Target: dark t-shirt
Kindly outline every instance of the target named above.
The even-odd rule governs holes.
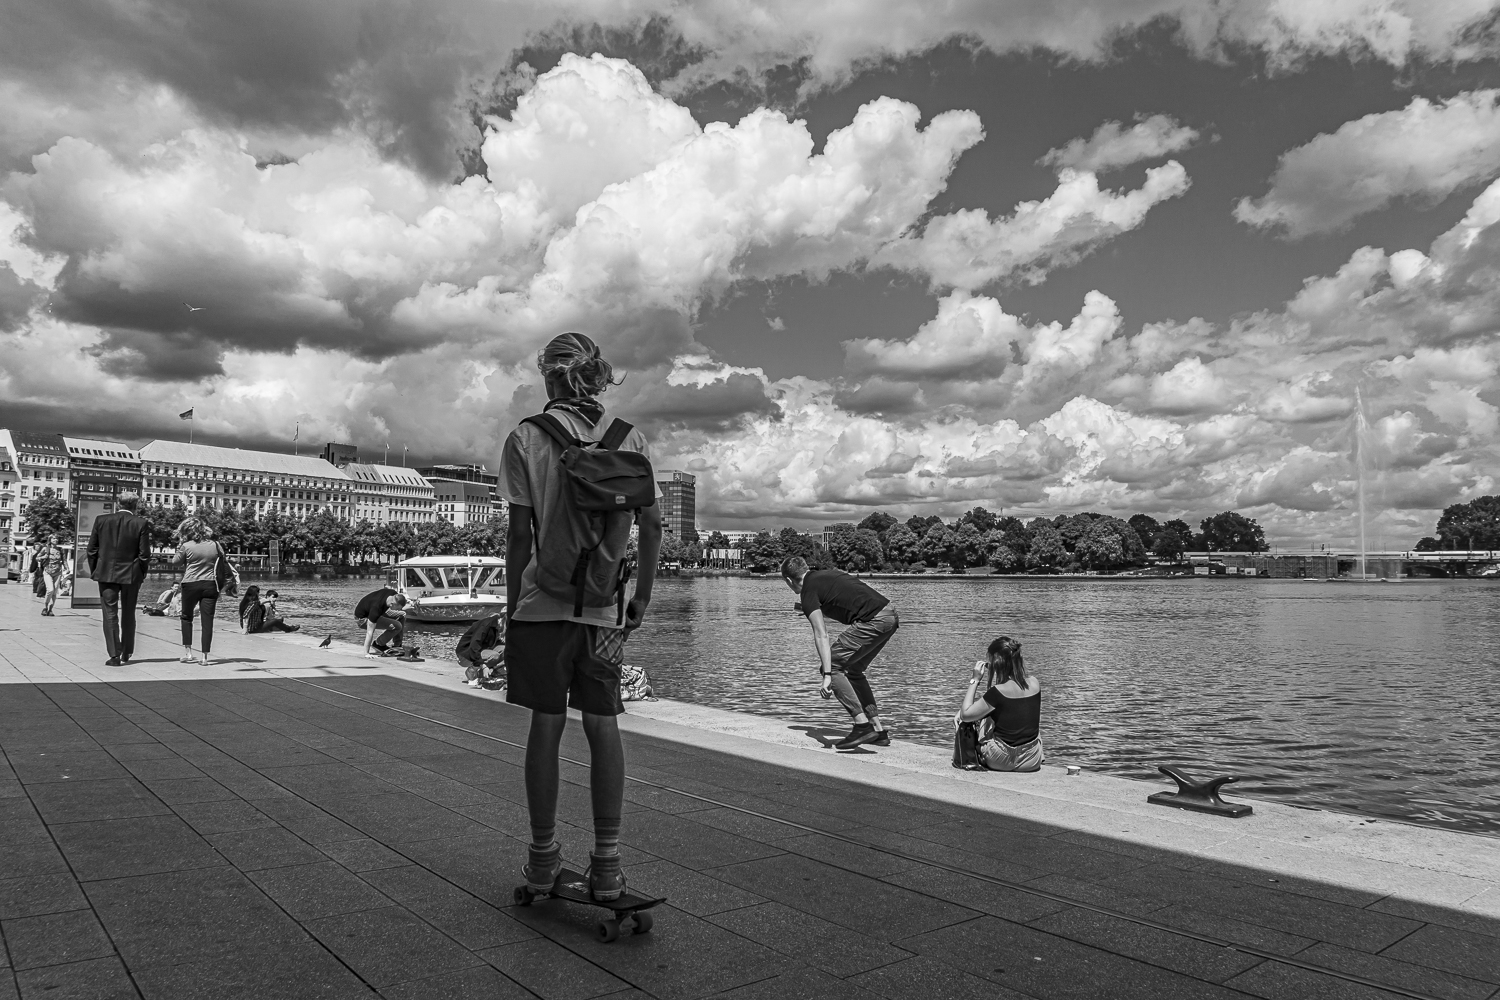
[[[1022,746],[1036,739],[1039,732],[1041,693],[1040,689],[1030,696],[1015,698],[1004,696],[996,685],[984,693],[984,700],[995,709],[990,715],[994,725],[993,735],[1009,746]]]
[[[889,603],[888,599],[861,581],[840,570],[810,570],[804,578],[801,596],[802,614],[807,615],[816,610],[822,610],[824,616],[842,624],[849,624],[869,620]]]
[[[455,653],[460,658],[478,661],[483,650],[495,648],[503,643],[502,635],[501,616],[497,614],[489,616],[474,623],[464,632],[456,647]]]
[[[388,599],[398,593],[393,588],[384,588],[371,593],[360,600],[355,609],[354,615],[356,619],[364,619],[375,620],[386,612]]]

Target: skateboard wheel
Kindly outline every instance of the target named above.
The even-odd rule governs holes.
[[[601,942],[608,943],[616,941],[619,937],[620,927],[619,923],[613,920],[608,919],[604,919],[599,921],[596,927],[597,935]]]
[[[634,934],[644,934],[649,933],[653,926],[654,922],[652,915],[647,912],[638,912],[634,914]]]
[[[515,888],[513,898],[516,905],[521,906],[529,906],[533,900],[530,892],[525,886]]]

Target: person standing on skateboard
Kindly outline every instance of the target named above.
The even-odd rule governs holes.
[[[805,559],[794,555],[783,562],[780,571],[789,588],[799,595],[798,610],[809,619],[820,667],[822,696],[835,696],[853,719],[853,729],[834,746],[842,751],[866,744],[890,746],[890,735],[878,717],[876,700],[864,672],[899,627],[899,617],[887,598],[856,578],[836,569],[811,570]],[[830,644],[825,621],[828,617],[848,627]]]
[[[620,683],[625,637],[641,624],[651,598],[661,539],[659,495],[643,435],[621,420],[607,420],[598,396],[614,383],[612,369],[591,339],[576,332],[555,337],[537,357],[549,400],[542,414],[528,418],[508,436],[501,458],[500,493],[510,506],[507,546],[507,701],[532,710],[524,767],[532,839],[523,873],[530,890],[550,892],[563,865],[555,834],[559,778],[558,752],[569,706],[579,710],[591,753],[590,772],[595,841],[589,867],[589,889],[596,901],[618,900],[625,888],[619,852],[624,783],[624,755],[616,717],[623,711]],[[633,521],[638,529],[638,573],[630,600],[624,600],[629,568],[625,558]]]

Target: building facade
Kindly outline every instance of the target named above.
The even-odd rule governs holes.
[[[435,506],[435,493],[433,484],[413,469],[378,464],[368,465],[380,478],[384,486],[385,517],[388,522],[400,522],[416,526],[436,519]]]
[[[63,441],[69,457],[69,471],[74,500],[87,499],[113,503],[120,493],[127,491],[142,492],[142,462],[138,452],[126,444],[102,440],[64,436]]]
[[[467,525],[488,523],[494,515],[495,502],[493,488],[481,483],[437,479],[431,481],[435,494],[437,516],[459,527]]]
[[[0,431],[0,446],[9,454],[15,477],[15,517],[12,524],[11,543],[15,550],[25,550],[29,544],[22,517],[29,503],[49,490],[62,499],[71,502],[73,498],[70,486],[68,453],[61,435],[24,431]],[[8,479],[10,474],[0,474],[0,482]]]
[[[696,505],[695,476],[677,470],[658,470],[656,474],[662,497],[657,501],[660,505],[663,528],[684,542],[696,536]]]
[[[458,526],[489,522],[495,514],[498,474],[489,473],[485,466],[473,464],[445,464],[416,469],[434,487],[437,516]]]
[[[320,458],[157,440],[140,449],[143,479],[143,497],[146,503],[169,505],[179,501],[190,510],[208,509],[252,511],[259,516],[272,511],[302,520],[324,510],[344,520],[351,516],[354,490],[349,476]]]

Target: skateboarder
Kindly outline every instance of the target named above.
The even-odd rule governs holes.
[[[810,622],[821,675],[821,696],[834,695],[852,717],[853,729],[834,746],[843,751],[868,743],[880,746],[890,746],[890,735],[878,717],[875,696],[865,676],[866,669],[899,627],[899,617],[886,598],[863,582],[837,569],[811,570],[806,560],[795,555],[784,560],[780,570],[787,585],[800,596],[797,608]],[[828,617],[848,627],[830,644],[825,622]]]
[[[523,874],[529,889],[550,892],[563,865],[555,834],[559,776],[558,752],[569,706],[580,710],[591,753],[591,786],[595,841],[589,867],[589,890],[597,901],[620,899],[625,885],[618,848],[623,804],[624,756],[616,717],[621,713],[620,674],[626,633],[640,626],[651,598],[662,533],[656,489],[643,436],[624,422],[608,420],[598,396],[613,384],[612,369],[589,337],[570,332],[554,338],[537,357],[548,398],[543,414],[526,419],[506,440],[501,461],[500,492],[510,505],[507,550],[507,701],[532,709],[524,767],[532,840]],[[609,462],[608,510],[584,505],[598,501],[578,486],[579,463]],[[638,569],[632,597],[625,604],[626,554],[632,519],[638,527]],[[564,453],[571,457],[568,468],[559,463]]]

